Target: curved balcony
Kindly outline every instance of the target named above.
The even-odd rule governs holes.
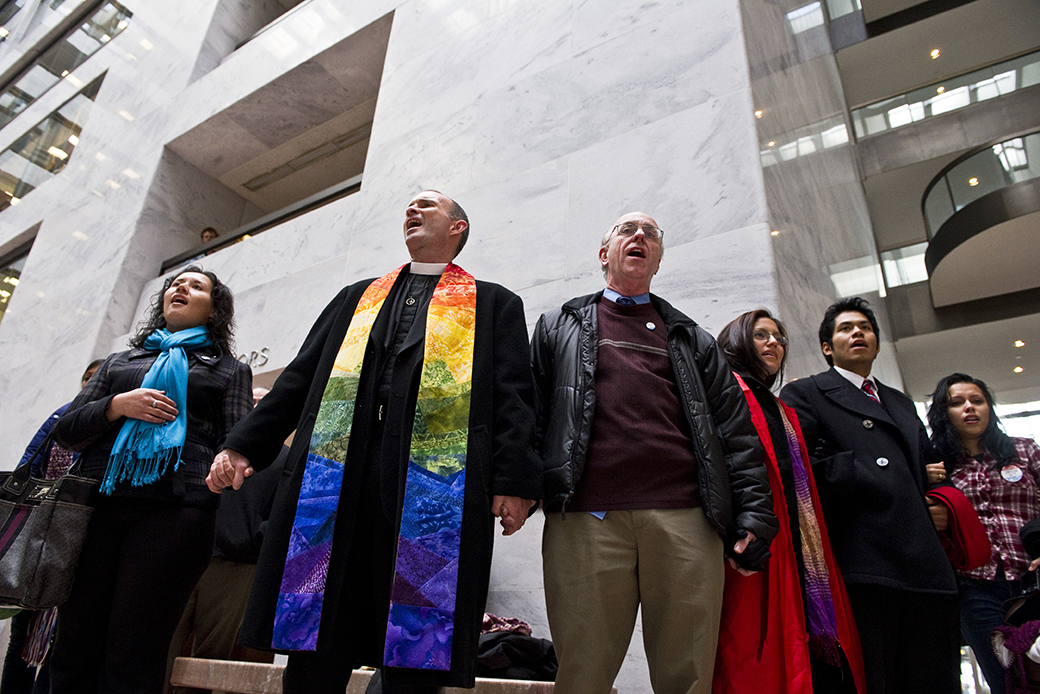
[[[922,203],[922,210],[930,239],[925,258],[934,306],[939,307],[1040,287],[1040,131],[998,142],[971,152],[951,163],[928,185]]]

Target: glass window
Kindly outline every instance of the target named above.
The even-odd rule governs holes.
[[[825,22],[821,2],[815,2],[796,9],[786,14],[787,20],[791,28],[792,34],[799,34],[818,26],[822,26]]]
[[[832,20],[836,18],[862,10],[862,8],[860,0],[827,0],[827,8],[829,16]]]
[[[114,0],[110,0],[71,33],[47,48],[26,72],[0,94],[0,128],[10,122],[30,104],[80,65],[127,26],[132,13]]]
[[[67,165],[104,76],[97,79],[53,113],[31,129],[0,154],[0,210],[19,202],[22,197],[60,171]]]
[[[928,275],[925,263],[925,253],[928,246],[928,242],[924,242],[881,253],[881,258],[886,284],[889,288],[928,280]]]
[[[21,273],[28,255],[28,248],[14,257],[0,260],[0,305],[0,322],[5,314],[11,297],[20,280]]]

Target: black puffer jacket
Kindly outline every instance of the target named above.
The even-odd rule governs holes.
[[[761,539],[771,540],[779,528],[774,515],[761,444],[751,422],[749,410],[740,389],[714,339],[696,323],[653,294],[650,299],[666,325],[670,357],[692,435],[692,448],[696,457],[701,504],[709,521],[721,535],[736,526],[752,532]],[[603,292],[570,300],[560,309],[543,314],[536,325],[532,343],[532,361],[536,384],[538,418],[537,447],[543,461],[544,497],[547,511],[562,511],[572,496],[584,470],[596,398],[595,386],[598,334],[596,306]]]

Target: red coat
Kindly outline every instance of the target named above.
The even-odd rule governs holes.
[[[747,694],[751,692],[768,691],[772,694],[813,694],[805,614],[797,560],[794,551],[788,512],[775,451],[764,413],[745,382],[738,376],[739,383],[751,411],[752,420],[765,449],[768,474],[773,496],[773,508],[781,527],[771,546],[772,555],[763,571],[744,577],[727,565],[721,624],[713,682],[713,694]],[[839,641],[851,667],[857,691],[863,694],[866,690],[860,643],[842,578],[833,555],[825,524],[821,522],[820,527],[834,604]],[[814,508],[819,509],[820,503],[800,427],[793,409],[777,401],[796,430],[809,478],[809,485]]]

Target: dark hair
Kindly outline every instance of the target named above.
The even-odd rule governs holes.
[[[153,296],[144,319],[137,326],[137,330],[128,343],[133,347],[142,348],[147,337],[156,330],[166,328],[166,321],[163,312],[164,295],[177,277],[190,272],[203,274],[209,278],[213,286],[211,294],[214,312],[212,316],[206,324],[213,344],[219,347],[223,353],[233,356],[233,335],[235,327],[234,316],[234,299],[232,291],[218,279],[216,275],[195,265],[191,265],[165,279],[162,289]]]
[[[879,326],[874,313],[867,301],[859,297],[848,297],[839,300],[827,308],[819,329],[819,338],[821,346],[826,342],[833,350],[833,338],[837,316],[846,311],[854,311],[863,314],[869,321],[876,336],[880,342]],[[831,355],[824,354],[825,358],[829,366],[833,366],[833,359]]]
[[[1015,460],[1017,455],[1013,441],[1000,427],[1000,421],[995,409],[995,399],[992,392],[984,382],[962,373],[954,373],[940,380],[931,396],[932,400],[928,411],[927,420],[932,431],[931,443],[945,463],[947,470],[951,471],[970,455],[962,443],[957,432],[949,418],[948,407],[950,399],[949,390],[951,386],[961,383],[968,383],[977,386],[983,394],[989,407],[989,422],[980,442],[984,449],[994,455],[997,460],[997,466],[1002,466]]]
[[[85,369],[81,377],[81,382],[87,379],[87,375],[90,371],[98,368],[104,363],[104,359],[96,359],[91,362],[88,365]]]
[[[782,382],[783,372],[787,357],[787,350],[785,347],[779,370],[774,374],[769,374],[763,361],[758,353],[753,335],[755,323],[764,318],[774,321],[782,337],[787,337],[786,327],[765,308],[760,308],[740,315],[724,327],[716,339],[723,351],[727,361],[733,370],[750,375],[771,389],[778,379]]]
[[[216,229],[212,227],[207,227],[202,229],[200,233],[200,239],[207,232],[212,232],[215,237],[219,237],[220,235]]]

